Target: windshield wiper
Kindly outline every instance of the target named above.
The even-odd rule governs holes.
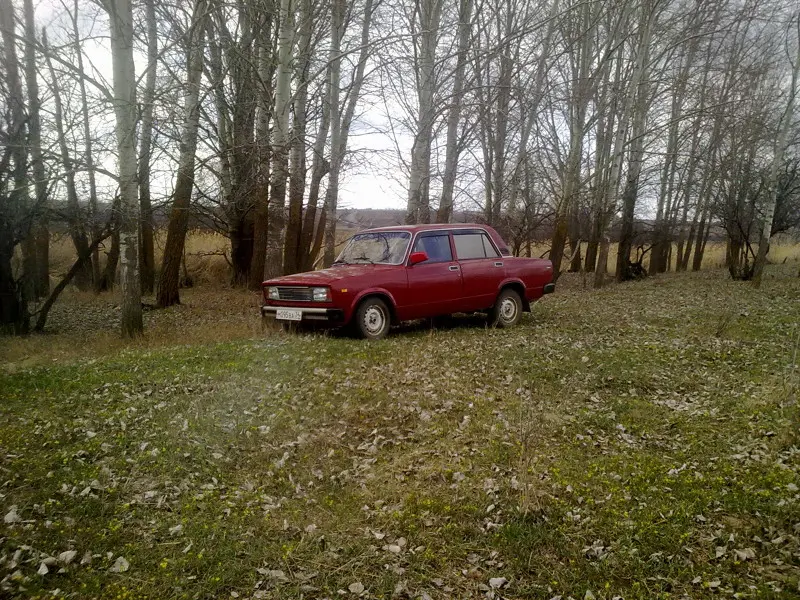
[[[369,264],[375,264],[374,261],[373,261],[365,256],[361,255],[363,256],[355,257],[354,256],[353,260],[358,261],[364,261]]]

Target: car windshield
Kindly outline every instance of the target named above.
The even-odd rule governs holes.
[[[400,264],[404,259],[411,236],[409,232],[399,231],[387,231],[385,232],[375,232],[363,233],[354,235],[334,263],[340,264]]]

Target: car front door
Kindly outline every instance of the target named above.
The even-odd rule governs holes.
[[[463,289],[460,310],[469,311],[488,309],[494,304],[499,287],[505,276],[505,268],[503,258],[492,243],[488,235],[480,230],[453,231],[453,238],[456,255],[461,272]]]
[[[403,319],[414,319],[449,314],[455,311],[462,292],[462,284],[460,268],[458,262],[454,260],[449,232],[421,232],[416,239],[411,252],[425,252],[428,257],[427,261],[407,267],[408,287],[406,298],[406,306],[402,308]]]

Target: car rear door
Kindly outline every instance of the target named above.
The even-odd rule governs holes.
[[[499,287],[505,276],[505,268],[503,258],[485,231],[477,230],[458,230],[453,232],[453,239],[456,256],[461,271],[462,281],[462,298],[460,304],[460,310],[469,311],[487,309],[494,304]]]
[[[406,319],[422,318],[455,312],[462,293],[461,271],[458,262],[454,260],[449,232],[439,231],[419,232],[411,252],[425,252],[429,257],[427,261],[407,267],[408,286],[407,305],[402,311]]]

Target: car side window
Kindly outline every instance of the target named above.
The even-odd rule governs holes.
[[[449,239],[449,234],[428,235],[420,236],[416,241],[412,252],[425,252],[428,256],[428,263],[443,262],[449,262],[453,260]]]
[[[499,255],[486,234],[480,233],[455,233],[454,238],[457,256],[459,260],[482,258],[494,258],[499,257]]]

